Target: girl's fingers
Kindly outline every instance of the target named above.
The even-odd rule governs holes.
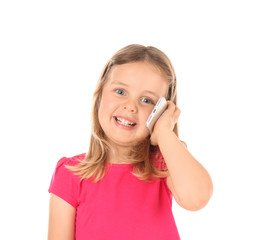
[[[173,118],[178,118],[179,114],[180,116],[181,111],[173,102],[169,101],[167,101],[168,107],[168,109],[166,110],[170,111],[171,114]]]

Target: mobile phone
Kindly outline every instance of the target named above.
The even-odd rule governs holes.
[[[151,133],[154,125],[157,120],[166,109],[167,107],[167,103],[165,98],[164,97],[160,97],[154,108],[148,118],[146,122],[146,128],[148,129],[149,133]]]

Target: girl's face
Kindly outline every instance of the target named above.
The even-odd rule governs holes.
[[[143,62],[136,62],[119,65],[113,67],[102,92],[102,96],[98,114],[99,121],[103,130],[106,135],[109,142],[114,145],[125,147],[129,147],[136,141],[144,140],[149,134],[145,126],[146,121],[158,100],[161,96],[167,97],[168,87],[168,81],[160,71],[151,64]]]

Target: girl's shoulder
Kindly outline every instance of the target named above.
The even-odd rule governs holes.
[[[65,157],[65,156],[60,159],[57,163],[57,167],[59,167],[63,165],[66,166],[73,166],[77,165],[80,161],[84,160],[86,154],[84,153],[83,153],[70,157]]]
[[[78,198],[79,193],[80,189],[80,185],[81,181],[79,176],[75,175],[73,172],[68,169],[68,166],[73,166],[79,163],[79,161],[83,160],[85,158],[85,154],[79,154],[72,157],[63,157],[58,161],[52,177],[49,189],[49,193],[52,193],[63,199],[73,206],[73,208],[77,206],[79,201]]]

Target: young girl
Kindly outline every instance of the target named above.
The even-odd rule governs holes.
[[[89,151],[73,157],[64,157],[58,161],[49,189],[50,195],[50,209],[48,239],[79,240],[126,239],[175,240],[180,239],[172,211],[172,196],[182,208],[194,211],[203,208],[210,199],[213,189],[212,181],[207,171],[189,152],[185,143],[180,141],[178,131],[178,121],[180,110],[177,105],[176,78],[172,64],[166,55],[158,49],[135,44],[127,46],[118,51],[108,62],[102,72],[94,94],[92,114],[92,128]],[[155,104],[162,95],[167,99],[168,107],[154,125],[152,132],[148,131],[145,124]]]

